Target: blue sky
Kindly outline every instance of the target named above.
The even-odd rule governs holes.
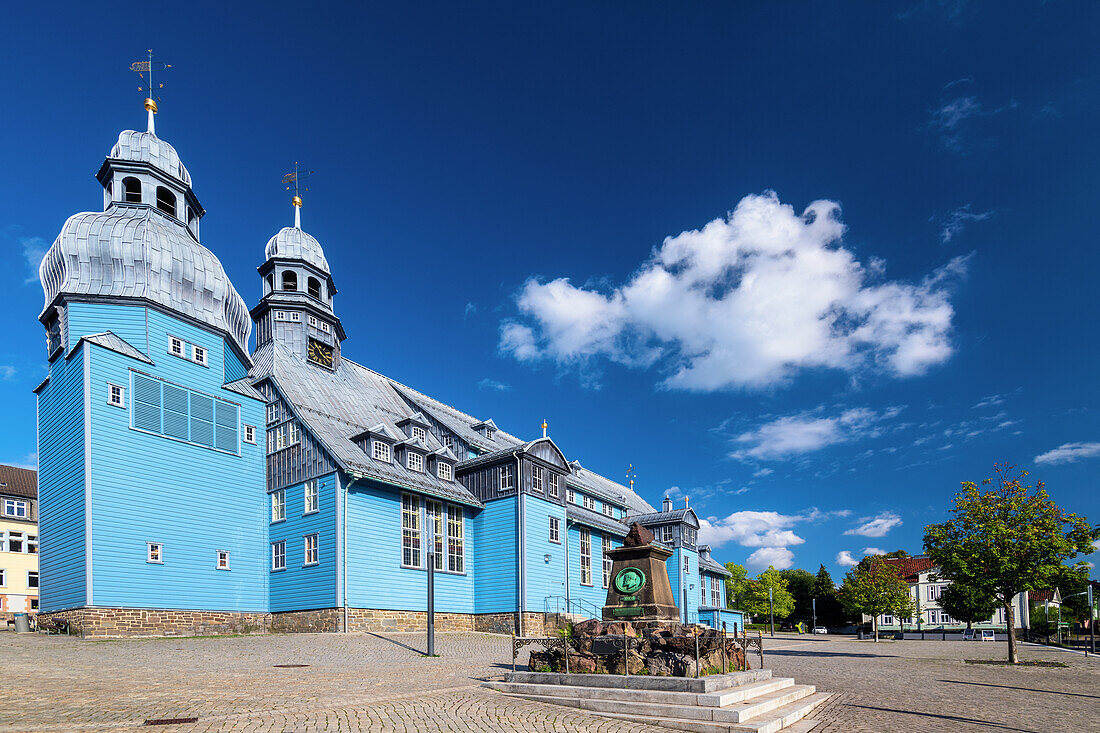
[[[34,465],[34,387],[46,373],[36,263],[69,214],[101,206],[94,174],[121,130],[145,124],[137,82],[126,68],[150,46],[169,63],[157,132],[179,150],[207,212],[202,234],[250,305],[258,299],[263,244],[292,217],[280,179],[296,158],[314,169],[302,224],[324,244],[337,281],[346,355],[521,435],[535,436],[544,417],[562,449],[589,467],[621,481],[633,462],[642,494],[655,505],[667,493],[696,507],[720,560],[842,571],[872,549],[919,551],[923,525],[942,520],[960,481],[990,476],[994,461],[1028,466],[1067,509],[1100,519],[1095,477],[1100,461],[1096,279],[1100,257],[1090,216],[1096,195],[1099,7],[1085,2],[1015,3],[912,2],[783,4],[697,3],[462,4],[319,7],[287,3],[120,7],[57,3],[46,12],[8,8],[0,138],[6,142],[6,181],[0,201],[0,280],[9,321],[0,351],[1,461]]]

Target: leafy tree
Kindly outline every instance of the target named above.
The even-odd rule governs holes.
[[[1063,566],[1052,575],[1048,588],[1059,588],[1062,597],[1061,618],[1063,622],[1073,621],[1082,622],[1089,618],[1086,592],[1089,581],[1089,569],[1087,565],[1079,564],[1072,567]]]
[[[944,588],[940,593],[939,604],[951,617],[959,621],[966,622],[968,629],[972,627],[972,623],[977,622],[988,621],[992,616],[998,605],[997,601],[988,589],[970,586],[963,583],[953,583]]]
[[[790,615],[794,609],[794,598],[787,589],[787,582],[773,566],[769,566],[754,579],[748,581],[744,598],[742,602],[741,609],[755,617],[761,617],[768,618],[770,606],[776,619],[783,619]],[[769,589],[771,589],[771,604],[769,604]]]
[[[883,558],[904,559],[910,557],[909,553],[904,550],[899,549],[885,554]]]
[[[945,523],[929,525],[925,528],[924,545],[927,555],[939,566],[941,577],[989,592],[1005,608],[1008,627],[1009,662],[1016,665],[1019,661],[1015,635],[1015,616],[1012,599],[1019,592],[1049,588],[1060,572],[1064,562],[1078,555],[1092,553],[1092,544],[1100,535],[1100,529],[1092,527],[1084,517],[1064,513],[1048,495],[1041,481],[1034,486],[1022,484],[1028,473],[1006,465],[994,465],[996,477],[983,480],[981,488],[973,482],[964,482],[951,511],[953,518]]]
[[[904,618],[912,615],[914,611],[908,584],[900,577],[896,570],[883,561],[882,556],[869,556],[864,558],[846,574],[838,595],[843,606],[852,612],[870,615],[872,619],[875,642],[879,640],[878,629],[878,617],[884,613]]]
[[[743,610],[743,601],[749,580],[747,578],[747,571],[743,566],[732,562],[725,563],[726,568],[732,575],[725,580],[727,607]]]
[[[793,568],[779,571],[779,575],[789,584],[787,588],[794,600],[794,607],[791,617],[796,620],[809,622],[813,615],[812,601],[815,576],[804,569]]]
[[[839,625],[845,621],[844,609],[840,603],[836,586],[827,568],[822,563],[815,578],[813,589],[813,596],[816,600],[816,621],[821,626],[832,626]]]

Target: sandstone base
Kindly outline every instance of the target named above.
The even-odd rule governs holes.
[[[87,638],[107,638],[214,635],[265,633],[268,629],[268,614],[262,613],[150,609],[91,608],[80,608],[57,612],[40,614],[38,618],[39,623],[47,619],[60,619],[69,622],[70,633]]]

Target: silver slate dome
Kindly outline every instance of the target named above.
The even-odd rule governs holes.
[[[269,240],[265,249],[265,257],[269,260],[275,257],[291,259],[300,259],[322,271],[325,275],[331,275],[330,270],[322,248],[317,239],[297,227],[285,227]]]
[[[44,319],[61,295],[145,299],[227,333],[246,356],[252,324],[246,305],[233,286],[218,259],[196,239],[183,222],[148,203],[128,203],[117,199],[109,201],[103,212],[81,212],[70,217],[40,264],[39,273],[46,301],[40,319]],[[110,154],[113,159],[147,164],[180,182],[182,190],[190,194],[190,176],[172,147],[149,132],[124,131]],[[116,194],[122,187],[115,181]]]

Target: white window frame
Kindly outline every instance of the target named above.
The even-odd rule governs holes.
[[[685,575],[690,575],[690,558],[685,554],[683,558],[683,571]]]
[[[592,559],[591,536],[591,530],[583,527],[580,530],[580,584],[586,586],[592,586]]]
[[[306,567],[319,565],[319,533],[312,533],[307,535],[303,536],[303,567]]]
[[[40,589],[40,574],[38,570],[27,570],[27,589]],[[32,576],[34,582],[32,583]]]
[[[550,471],[548,485],[548,496],[556,499],[559,495],[559,478],[557,474]]]
[[[606,589],[610,583],[613,561],[607,554],[609,550],[613,549],[612,538],[607,534],[602,534],[602,587]]]
[[[557,544],[561,544],[560,529],[560,519],[555,516],[549,516],[548,537],[549,542]]]
[[[27,518],[29,514],[29,502],[25,500],[6,498],[4,501],[4,515],[17,518]]]
[[[575,504],[576,502],[576,494],[574,490],[570,488],[567,488],[566,496],[566,500],[568,503]]]
[[[450,481],[453,480],[453,468],[450,463],[443,461],[437,461],[437,477],[442,480]]]
[[[177,337],[169,336],[170,343],[169,344],[169,354],[182,358],[187,358],[186,353],[186,342],[182,339]]]
[[[485,435],[486,439],[491,440],[493,439],[495,432],[494,430],[490,428],[486,428],[485,431]]]
[[[412,494],[403,493],[401,507],[402,549],[401,562],[402,567],[419,568],[423,565],[420,497]]]
[[[660,527],[661,536],[659,538],[662,543],[670,544],[674,542],[675,533],[673,525],[665,525]]]
[[[449,450],[453,453],[455,449],[455,439],[453,435],[448,434],[444,434],[441,438],[441,442],[444,447]]]
[[[602,505],[603,514],[610,517],[614,518],[615,515],[614,506],[605,501]]]
[[[208,352],[206,348],[191,343],[191,360],[198,365],[208,366]]]
[[[411,471],[420,472],[424,472],[424,457],[421,453],[411,450],[406,450],[406,468]]]
[[[422,440],[426,440],[426,431],[423,427],[414,425],[410,427],[410,433],[412,438]]]
[[[108,405],[125,409],[126,405],[125,398],[125,387],[109,382],[107,384],[107,403]]]
[[[447,505],[447,571],[452,573],[461,574],[465,573],[464,558],[464,512],[461,506]]]
[[[255,435],[256,431],[256,426],[245,424],[243,426],[243,438],[244,442],[255,445],[256,441]]]
[[[147,563],[154,564],[164,564],[164,551],[163,544],[159,542],[147,542]]]
[[[282,571],[286,570],[286,544],[285,540],[280,540],[271,543],[272,552],[271,553],[271,572]]]
[[[6,568],[0,568],[0,587],[6,587]]]
[[[221,570],[230,570],[230,552],[225,550],[216,550],[216,569]]]
[[[280,405],[277,403],[272,403],[267,406],[267,424],[270,425],[279,422],[281,415]]]
[[[389,463],[392,463],[392,451],[391,446],[387,442],[376,439],[372,439],[372,455],[373,459]]]
[[[270,524],[278,523],[286,520],[286,489],[279,489],[270,493],[271,501],[271,517]]]
[[[535,491],[542,492],[544,484],[544,471],[543,467],[533,465],[531,477],[532,479],[532,489]]]
[[[446,528],[444,524],[445,509],[441,502],[428,499],[424,499],[426,527],[429,532],[428,544],[432,549],[433,561],[436,571],[444,570],[445,554]]]
[[[700,603],[703,607],[707,605],[707,585],[708,585],[706,576],[702,576],[700,580],[701,596]]]
[[[300,322],[300,312],[296,311],[289,311],[289,320],[293,322]]]
[[[25,546],[27,554],[38,554],[39,543],[38,542],[38,536],[27,534]]]
[[[582,502],[583,508],[593,511],[595,511],[595,500],[593,497],[586,495],[582,495]]]
[[[515,490],[514,472],[514,468],[509,462],[500,466],[500,491],[511,491]]]
[[[303,486],[303,515],[313,514],[319,512],[319,489],[317,479],[310,479],[305,482]]]
[[[712,607],[719,608],[723,607],[722,600],[722,586],[724,585],[724,581],[718,577],[714,577],[710,578]]]

